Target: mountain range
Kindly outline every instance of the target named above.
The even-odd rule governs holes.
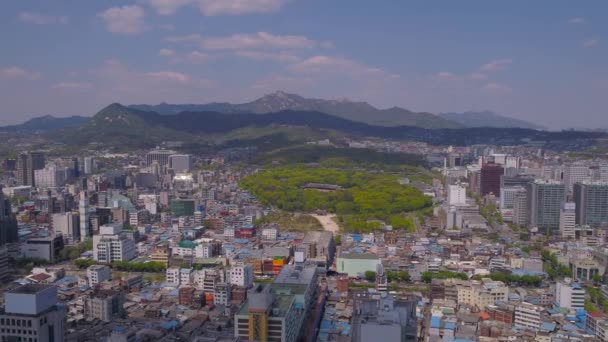
[[[379,109],[365,102],[358,102],[345,99],[337,100],[331,100],[311,98],[305,98],[301,96],[280,91],[276,91],[251,102],[241,104],[221,103],[216,102],[205,104],[172,104],[162,103],[158,105],[131,105],[130,108],[146,111],[152,111],[164,115],[177,114],[181,112],[214,112],[232,114],[247,113],[262,114],[275,113],[288,110],[297,111],[308,111],[325,113],[349,120],[377,126],[413,126],[425,128],[463,128],[462,124],[449,120],[428,112],[415,112],[397,107],[385,109]]]
[[[423,141],[432,144],[461,146],[479,144],[517,145],[535,141],[545,144],[557,144],[570,148],[591,144],[595,138],[604,138],[607,134],[599,133],[570,131],[562,132],[551,132],[517,128],[488,128],[430,129],[412,126],[381,126],[348,120],[338,116],[314,111],[285,110],[266,114],[244,113],[197,112],[191,111],[163,115],[152,111],[145,111],[115,103],[103,109],[87,122],[79,127],[56,132],[54,138],[69,144],[76,144],[80,145],[92,142],[112,143],[116,146],[132,146],[141,147],[154,146],[163,141],[175,140],[200,143],[203,137],[228,136],[243,129],[265,133],[254,136],[242,136],[238,138],[242,146],[254,146],[258,143],[266,143],[268,139],[280,138],[280,143],[287,143],[293,130],[308,130],[312,135],[302,137],[298,143],[310,141],[313,133],[327,134],[331,132],[338,133],[342,136],[373,137],[397,140]],[[278,142],[270,145],[281,147]],[[230,146],[239,146],[238,142]]]
[[[278,92],[244,104],[215,103],[200,105],[173,105],[164,103],[156,106],[142,105],[126,106],[116,103],[109,105],[90,118],[77,116],[62,118],[48,116],[32,119],[20,125],[7,126],[1,129],[6,131],[43,133],[49,140],[80,146],[93,142],[124,148],[137,147],[147,148],[163,141],[182,141],[193,146],[217,147],[262,146],[277,148],[295,143],[302,143],[329,138],[354,137],[373,137],[396,140],[422,141],[431,144],[463,146],[477,144],[514,145],[533,142],[537,145],[552,148],[573,150],[592,145],[596,139],[608,137],[607,133],[573,131],[551,132],[527,128],[511,127],[515,125],[533,125],[528,123],[486,112],[479,114],[469,113],[436,115],[428,113],[416,113],[400,108],[378,109],[366,103],[343,100],[306,99],[297,95]],[[502,127],[487,127],[495,124]]]
[[[25,132],[49,131],[72,127],[78,127],[88,122],[92,118],[82,116],[56,117],[51,115],[47,115],[30,119],[20,124],[0,127],[0,130],[4,131]]]
[[[497,114],[491,111],[467,111],[469,112],[457,113],[454,112],[450,113],[440,113],[439,116],[449,121],[458,123],[466,127],[487,127],[510,128],[520,128],[539,129],[543,129],[543,127],[530,122],[509,117]]]

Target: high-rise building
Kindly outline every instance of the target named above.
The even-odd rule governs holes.
[[[398,299],[391,294],[385,295],[380,295],[361,290],[353,295],[353,331],[358,331],[353,336],[352,342],[385,341],[413,341],[417,340],[416,298],[412,296]]]
[[[566,198],[565,186],[562,182],[546,180],[538,180],[528,185],[528,193],[529,223],[530,227],[538,227],[540,231],[549,234],[558,231],[559,227],[560,209]]]
[[[36,186],[35,179],[35,171],[45,168],[45,156],[43,152],[30,152],[26,153],[20,154],[17,162],[17,178],[20,185],[25,185]]]
[[[588,181],[578,183],[574,184],[574,193],[573,197],[576,204],[576,223],[582,225],[590,225],[596,227],[603,223],[608,223],[608,182],[604,182],[598,181],[594,182]]]
[[[481,170],[480,183],[480,192],[482,196],[492,193],[497,196],[500,196],[500,181],[501,177],[504,173],[503,167],[497,164],[493,163],[487,163],[482,166]]]
[[[525,188],[521,186],[510,186],[501,188],[500,199],[500,210],[514,209],[515,198],[516,194],[522,191],[525,191]]]
[[[585,291],[579,284],[572,281],[572,280],[568,278],[562,281],[557,281],[555,289],[555,299],[560,308],[573,309],[583,309],[585,301]]]
[[[228,276],[230,284],[242,287],[250,288],[253,284],[253,270],[252,266],[243,264],[242,263],[233,266],[228,272]]]
[[[34,175],[36,187],[40,189],[52,188],[63,187],[66,183],[68,176],[68,168],[60,168],[53,165],[39,170],[35,170]]]
[[[31,341],[44,342],[65,341],[65,335],[66,307],[58,304],[57,286],[38,284],[27,284],[5,292],[4,299],[5,304],[4,310],[0,311],[0,340],[5,341]]]
[[[168,150],[163,150],[157,149],[151,151],[146,154],[146,162],[147,166],[148,166],[152,165],[155,161],[161,166],[168,166],[169,164],[169,156],[174,155],[176,151]]]
[[[84,158],[84,173],[88,175],[93,174],[95,171],[95,161],[94,157],[89,156]]]
[[[457,185],[448,185],[448,190],[447,188],[448,196],[448,204],[451,205],[465,205],[466,203],[466,188],[459,184],[455,184]]]
[[[86,191],[82,191],[80,194],[79,206],[80,228],[80,237],[81,241],[85,241],[89,237],[91,236],[90,223],[90,218],[88,198]]]
[[[105,322],[109,322],[120,317],[123,313],[124,296],[121,292],[112,290],[98,290],[85,299],[85,314],[88,319],[97,319]]]
[[[11,205],[10,201],[4,197],[4,193],[0,184],[0,246],[3,246],[8,243],[14,243],[19,242],[18,229],[18,224],[16,219],[12,214]]]
[[[521,189],[514,194],[513,205],[513,223],[523,227],[527,226],[529,222],[528,194],[527,188],[519,188]]]
[[[134,241],[127,236],[120,225],[116,224],[106,224],[108,225],[101,226],[99,234],[93,236],[93,256],[96,261],[109,264],[115,261],[128,261],[134,259],[136,256],[136,249]]]
[[[272,284],[262,284],[255,287],[248,292],[247,301],[235,314],[235,337],[252,341],[269,341],[286,342],[297,341],[302,334],[304,322],[317,295],[317,263],[297,263],[292,265],[285,265]]]
[[[111,279],[111,270],[109,266],[105,265],[92,265],[87,268],[87,275],[89,286],[93,288],[96,284],[102,283]]]
[[[573,191],[574,184],[581,182],[586,181],[590,179],[590,173],[589,166],[576,163],[568,165],[564,165],[563,181],[569,194]]]
[[[561,237],[565,239],[574,239],[576,236],[575,230],[576,224],[575,220],[576,216],[576,204],[569,202],[563,204],[560,210],[560,215],[559,228]]]
[[[545,309],[532,304],[525,302],[523,302],[515,306],[515,316],[514,325],[533,329],[538,329],[542,321],[541,318],[541,314]]]
[[[173,170],[177,173],[185,173],[189,172],[192,168],[192,156],[187,154],[174,154],[169,156],[169,168]]]
[[[534,181],[534,177],[533,175],[523,174],[517,174],[515,175],[502,175],[501,178],[501,188],[521,186],[525,186],[529,183]]]
[[[9,268],[9,256],[8,249],[4,246],[0,246],[0,283],[4,283],[2,282],[9,280],[10,276],[11,276],[11,272]]]

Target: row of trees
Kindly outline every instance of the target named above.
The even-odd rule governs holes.
[[[539,286],[542,282],[542,278],[538,276],[528,275],[519,276],[514,274],[511,274],[503,272],[494,272],[489,275],[483,276],[476,276],[475,279],[489,278],[495,281],[501,281],[505,283],[510,284],[524,286]]]
[[[541,256],[544,263],[544,271],[546,272],[550,279],[554,280],[563,277],[569,277],[572,273],[569,267],[560,263],[559,263],[558,259],[556,255],[547,250],[543,250],[541,253]]]
[[[391,271],[387,271],[386,273],[388,282],[398,281],[402,281],[407,282],[411,281],[411,277],[408,272],[404,271],[395,272]],[[376,278],[377,273],[373,271],[366,271],[364,275],[365,279],[370,282],[374,282]]]
[[[114,261],[111,265],[112,268],[118,271],[135,272],[150,272],[155,273],[164,272],[166,268],[166,264],[162,262],[156,262],[152,261],[148,262],[140,262],[118,261]]]
[[[438,272],[423,272],[421,276],[422,280],[423,281],[430,284],[433,279],[456,279],[467,280],[469,279],[467,274],[458,272],[445,271],[442,271]]]

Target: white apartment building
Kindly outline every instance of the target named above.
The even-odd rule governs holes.
[[[52,224],[54,232],[60,232],[64,238],[64,242],[69,245],[74,244],[80,241],[79,213],[74,212],[68,212],[64,213],[52,214]]]
[[[222,305],[227,306],[231,299],[231,288],[229,284],[225,283],[216,283],[214,287],[214,304],[217,305]]]
[[[466,189],[464,186],[457,184],[459,185],[449,185],[447,191],[448,189],[448,204],[451,205],[465,205],[466,203]]]
[[[172,268],[167,268],[166,273],[166,282],[172,284],[176,285],[176,286],[180,284],[181,279],[180,272],[180,268],[178,267],[170,267]]]
[[[263,228],[261,234],[263,239],[268,240],[276,240],[278,236],[278,228],[274,227],[266,227],[268,228]]]
[[[534,329],[538,329],[541,323],[541,313],[544,309],[529,303],[523,302],[515,307],[515,316],[514,325],[517,326],[525,327]]]
[[[561,237],[565,239],[575,239],[576,215],[576,203],[564,203],[561,208],[560,211],[559,229]]]
[[[558,281],[556,284],[555,293],[555,298],[557,302],[561,308],[574,309],[583,309],[585,300],[585,290],[577,283],[573,282],[570,278],[567,278],[562,281]]]
[[[566,187],[566,191],[571,192],[573,191],[573,185],[576,183],[585,181],[590,179],[590,171],[587,165],[578,164],[573,164],[564,166],[563,182]]]
[[[476,281],[463,282],[457,286],[457,292],[458,304],[465,304],[478,307],[479,309],[484,310],[487,306],[492,305],[497,301],[508,301],[509,287],[502,282],[485,279],[480,282]]]
[[[234,285],[248,288],[253,285],[253,270],[252,266],[248,265],[241,264],[237,264],[231,268],[228,272],[229,282]]]
[[[67,168],[59,168],[55,166],[49,166],[45,168],[38,170],[34,170],[34,175],[36,187],[40,189],[53,188],[61,187],[65,185],[67,178]]]
[[[183,268],[181,269],[180,270],[180,280],[179,284],[182,285],[190,285],[193,281],[193,269],[191,268]]]
[[[114,261],[128,261],[133,259],[137,256],[137,252],[134,241],[128,237],[122,230],[121,226],[117,224],[108,224],[100,227],[100,231],[98,235],[93,236],[93,248],[94,258],[97,262],[104,263],[111,263]]]
[[[196,258],[209,258],[213,257],[212,249],[213,251],[213,249],[211,244],[207,243],[203,243],[199,244],[195,247],[194,252]]]
[[[106,265],[93,265],[87,268],[87,273],[88,283],[90,287],[94,287],[95,285],[111,279],[111,268]]]
[[[224,236],[228,238],[234,238],[235,236],[235,229],[232,227],[225,227],[224,230]]]

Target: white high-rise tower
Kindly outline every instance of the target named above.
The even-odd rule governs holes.
[[[90,232],[89,221],[89,208],[87,195],[86,191],[82,191],[80,195],[79,205],[80,227],[80,237],[81,241],[85,241],[86,238],[91,236]]]

